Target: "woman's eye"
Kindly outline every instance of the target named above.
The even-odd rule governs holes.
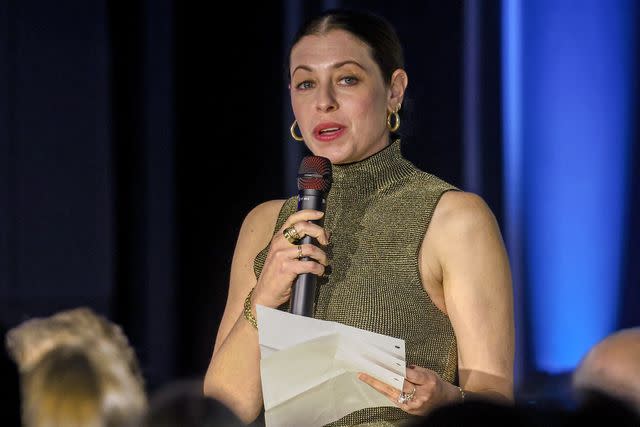
[[[346,85],[354,85],[358,82],[358,78],[353,76],[347,76],[340,79],[340,82],[344,83]]]
[[[296,86],[297,89],[303,89],[301,90],[310,89],[312,86],[312,82],[310,81],[303,81]]]

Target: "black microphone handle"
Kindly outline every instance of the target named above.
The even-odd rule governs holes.
[[[289,311],[293,314],[309,317],[313,317],[316,293],[317,275],[310,273],[303,273],[298,276],[295,283],[292,288]],[[311,209],[325,212],[326,202],[324,194],[317,190],[301,190],[299,194],[298,210]],[[309,244],[318,245],[317,239],[310,236],[305,236],[301,239],[299,244]],[[322,225],[323,221],[309,221],[315,224]],[[311,257],[302,257],[301,260],[306,261],[311,260]]]
[[[313,317],[316,292],[317,276],[312,273],[303,273],[298,276],[292,289],[290,311],[293,314],[309,317]],[[308,243],[304,241],[309,236],[305,236],[300,243]],[[309,260],[309,257],[304,257],[300,260]]]

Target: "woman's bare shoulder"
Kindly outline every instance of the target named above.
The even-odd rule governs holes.
[[[286,200],[271,200],[259,204],[252,209],[246,216],[243,222],[240,234],[240,240],[248,240],[248,242],[253,242],[259,245],[270,240],[280,211]]]
[[[254,225],[263,225],[274,224],[282,207],[286,200],[282,199],[271,200],[261,203],[253,208],[247,215],[244,222],[253,224]]]
[[[448,191],[442,195],[441,199],[436,207],[432,221],[437,229],[441,228],[449,232],[454,231],[462,232],[471,230],[478,227],[492,229],[497,226],[495,217],[492,211],[482,197],[474,193],[461,191]]]
[[[464,253],[471,254],[489,242],[495,249],[503,246],[501,230],[491,209],[481,196],[470,192],[456,191],[450,191],[443,194],[433,214],[429,228],[429,242],[425,241],[430,246],[429,250],[442,262],[448,259],[454,254]]]

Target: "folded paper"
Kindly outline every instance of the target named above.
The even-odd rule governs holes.
[[[300,316],[258,305],[257,316],[261,357],[261,379],[267,427],[309,427],[322,426],[337,420],[352,412],[369,407],[395,406],[388,398],[357,378],[358,372],[364,372],[397,389],[402,389],[406,369],[404,340],[329,321]]]

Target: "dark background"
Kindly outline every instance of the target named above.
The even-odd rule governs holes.
[[[304,150],[287,133],[292,119],[284,73],[286,51],[293,30],[306,16],[334,3],[278,1],[251,4],[236,2],[213,6],[212,2],[72,0],[54,3],[41,0],[5,0],[0,7],[0,236],[0,324],[3,333],[25,319],[84,304],[123,326],[141,361],[149,390],[177,378],[203,376],[210,358],[216,331],[226,300],[231,257],[242,220],[251,208],[263,201],[292,196],[295,169]],[[402,129],[404,154],[418,166],[464,189],[470,186],[463,169],[465,1],[343,1],[341,6],[364,7],[384,15],[394,24],[405,47],[406,66],[410,80]],[[477,87],[482,118],[478,130],[482,149],[476,159],[481,183],[473,188],[486,199],[502,226],[500,47],[500,2],[483,2],[477,13],[481,34],[477,44],[481,57]],[[633,302],[638,300],[640,274],[637,267],[639,224],[631,214],[624,297],[620,313],[620,327],[640,324]],[[524,355],[522,391],[537,390],[544,373],[535,372]],[[635,147],[632,211],[638,207],[638,143]]]

